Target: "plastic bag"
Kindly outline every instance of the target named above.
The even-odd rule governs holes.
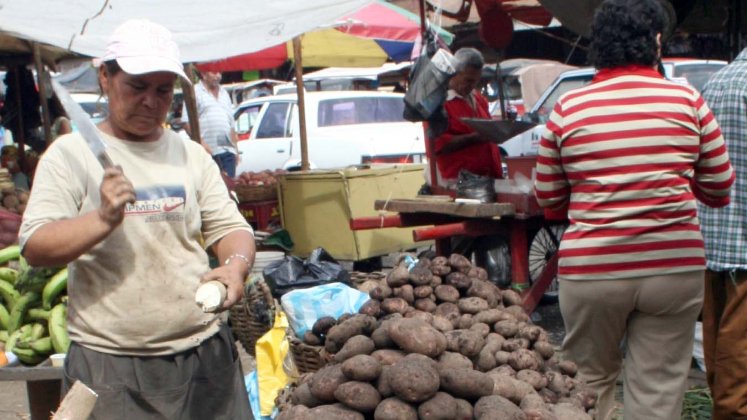
[[[275,406],[275,399],[279,391],[287,385],[289,379],[283,368],[283,362],[289,350],[289,343],[286,339],[286,331],[289,323],[283,311],[277,311],[273,327],[257,341],[255,348],[256,352],[257,378],[259,393],[260,412],[264,416],[271,415]]]
[[[350,283],[349,273],[328,253],[322,248],[316,248],[306,261],[294,256],[287,256],[282,260],[270,265],[263,270],[263,276],[271,290],[274,297],[280,297],[284,294],[294,289],[311,287],[332,282]]]
[[[494,179],[489,177],[477,175],[463,169],[458,173],[457,188],[457,197],[460,198],[476,199],[483,203],[495,202],[496,194],[494,184]]]
[[[405,104],[404,119],[415,122],[429,120],[443,104],[446,98],[449,80],[456,73],[453,56],[446,50],[438,47],[433,35],[429,32],[425,45],[420,56],[416,59],[410,75],[409,86],[404,98]]]
[[[299,338],[303,337],[304,333],[312,328],[317,319],[326,316],[330,316],[336,319],[346,313],[356,313],[370,298],[367,294],[341,283],[333,283],[306,289],[290,291],[281,298],[281,305],[288,318],[288,322],[295,333]]]

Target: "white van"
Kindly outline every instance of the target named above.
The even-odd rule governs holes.
[[[523,120],[538,123],[535,127],[508,140],[500,145],[501,151],[505,156],[521,156],[534,155],[538,154],[538,148],[547,120],[557,101],[560,97],[571,90],[579,88],[591,83],[595,73],[595,68],[584,68],[564,72],[545,90],[530,111],[525,114]],[[700,91],[711,75],[726,65],[726,61],[683,58],[664,58],[662,63],[666,77],[674,81],[689,84]]]
[[[312,168],[332,168],[371,163],[419,163],[424,161],[425,151],[423,124],[406,121],[403,117],[404,102],[402,94],[371,91],[327,91],[304,93],[309,160]],[[298,101],[295,94],[286,94],[252,99],[241,104],[235,112],[235,126],[239,139],[238,146],[241,160],[237,168],[237,173],[277,169],[295,169],[300,167],[301,158],[298,111]]]

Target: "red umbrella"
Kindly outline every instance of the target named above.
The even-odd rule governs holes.
[[[351,36],[368,39],[375,42],[382,51],[382,57],[394,61],[405,61],[410,59],[413,46],[420,33],[420,17],[404,9],[381,0],[377,0],[354,13],[337,20],[330,25],[335,30]],[[277,67],[292,57],[292,48],[285,43],[274,47],[256,52],[233,57],[222,60],[196,65],[200,70],[217,71],[224,71],[264,69]],[[438,36],[448,44],[453,39],[453,35],[437,27]],[[334,64],[327,64],[339,66],[337,59]]]

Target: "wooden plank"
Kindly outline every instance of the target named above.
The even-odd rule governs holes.
[[[507,203],[489,203],[481,204],[429,201],[413,199],[394,199],[390,200],[375,200],[375,210],[383,210],[404,213],[418,213],[422,212],[444,214],[463,217],[480,218],[491,218],[505,216],[510,216],[515,214],[515,208],[513,204]]]
[[[59,379],[63,379],[63,374],[62,367],[54,367],[48,364],[48,361],[44,361],[42,365],[28,367],[24,366],[8,366],[0,368],[0,381],[38,381]]]

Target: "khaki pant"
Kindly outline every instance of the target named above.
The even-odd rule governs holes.
[[[564,357],[577,362],[580,376],[599,394],[597,419],[611,419],[615,402],[615,384],[622,368],[624,372],[624,418],[636,420],[680,419],[683,398],[692,357],[695,323],[700,312],[703,295],[703,271],[618,280],[560,280],[560,307],[566,330],[563,351]]]
[[[736,271],[733,275],[729,273],[706,271],[705,296],[703,311],[703,343],[708,382],[714,402],[713,416],[714,420],[747,418],[747,271]]]

